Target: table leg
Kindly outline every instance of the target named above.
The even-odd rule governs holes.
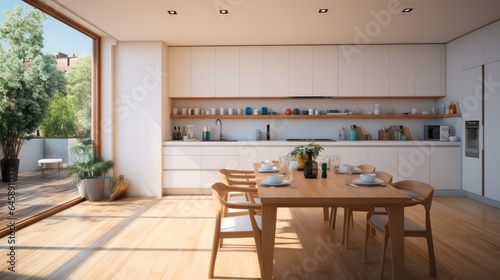
[[[393,279],[403,279],[404,277],[404,216],[404,206],[401,204],[397,204],[388,206],[389,224],[391,246],[392,254],[391,258],[392,262],[392,267]]]
[[[277,205],[271,204],[264,204],[263,202],[262,207],[262,252],[261,275],[261,279],[264,280],[273,279],[273,263],[274,255],[275,235],[276,227],[277,209]]]

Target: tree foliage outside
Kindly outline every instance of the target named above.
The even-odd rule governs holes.
[[[6,19],[0,28],[0,139],[5,159],[17,159],[24,140],[29,138],[40,125],[47,114],[51,96],[56,92],[63,92],[65,85],[64,74],[56,68],[56,63],[51,56],[42,54],[43,42],[43,21],[47,18],[41,11],[30,8],[25,10],[19,6],[12,11],[6,11]]]
[[[92,110],[91,106],[92,102],[92,88],[91,73],[92,69],[91,62],[91,55],[83,55],[79,57],[77,62],[69,68],[65,75],[67,83],[66,92],[75,110],[77,118],[83,132],[82,137],[88,137],[90,136],[92,121],[91,123]]]
[[[77,137],[78,131],[78,121],[73,107],[68,98],[64,95],[60,93],[56,93],[52,98],[49,107],[49,112],[47,116],[40,127],[41,132],[41,136],[49,138],[55,138],[57,137],[62,138],[73,137]]]

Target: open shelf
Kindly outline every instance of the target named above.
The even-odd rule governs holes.
[[[357,115],[353,114],[347,115],[170,115],[171,119],[219,119],[270,119],[275,118],[298,119],[369,119],[367,118],[374,119],[427,119],[448,118],[452,118],[461,117],[461,114],[418,114],[414,115],[408,114],[395,114],[389,115],[385,114],[381,115],[365,114],[361,114]]]

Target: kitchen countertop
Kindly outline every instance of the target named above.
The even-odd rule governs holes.
[[[314,142],[326,147],[404,147],[410,147],[414,146],[418,147],[423,146],[460,147],[462,142],[438,141],[412,140],[402,141],[394,141],[371,140],[369,141],[336,141]],[[260,141],[247,141],[243,140],[239,141],[164,141],[163,146],[278,146],[294,146],[306,144],[311,142],[305,141],[288,141],[282,140]]]

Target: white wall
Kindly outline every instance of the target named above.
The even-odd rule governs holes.
[[[112,108],[113,122],[111,130],[113,135],[113,158],[116,162],[115,174],[123,174],[129,181],[129,196],[161,196],[162,152],[162,113],[163,95],[162,91],[165,87],[166,76],[162,68],[165,64],[162,55],[166,53],[164,44],[159,42],[118,42],[114,58],[114,95]]]

